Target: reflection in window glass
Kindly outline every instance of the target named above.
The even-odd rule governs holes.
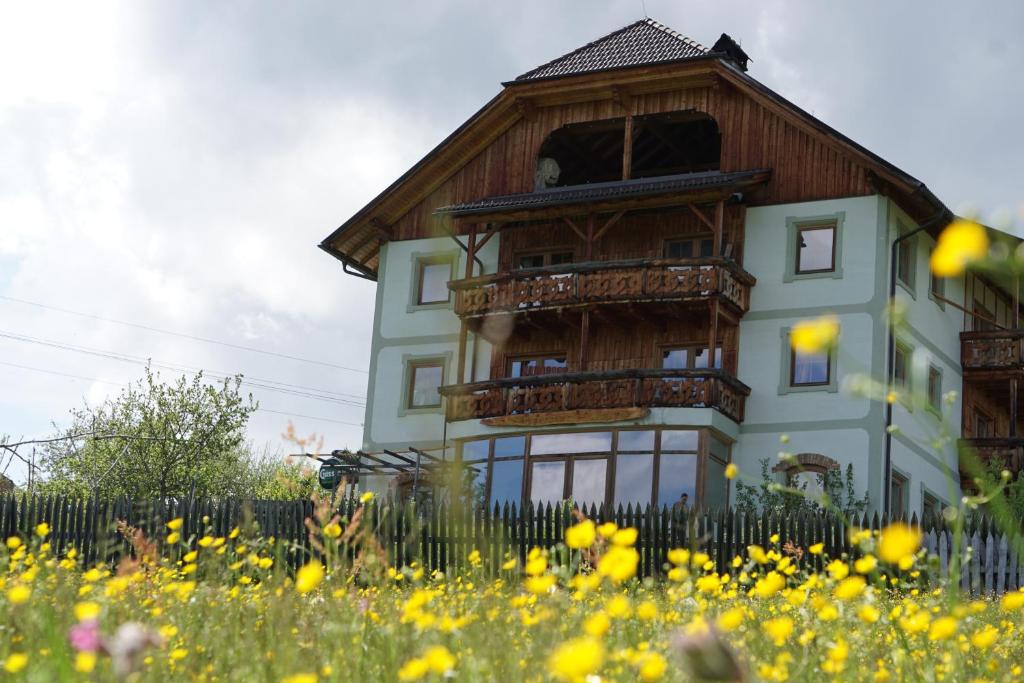
[[[565,461],[554,461],[552,462],[533,462],[531,477],[531,502],[535,504],[552,503],[557,503],[563,500]]]
[[[439,406],[441,401],[438,389],[442,385],[443,370],[441,365],[417,365],[413,367],[412,388],[409,408]]]
[[[669,455],[660,456],[658,493],[657,500],[658,505],[674,506],[680,502],[691,508],[695,503],[697,456],[693,455],[685,455],[681,454]]]
[[[599,459],[575,459],[573,465],[572,499],[580,506],[600,505],[604,502],[607,470],[607,459],[601,458]]]
[[[628,504],[645,506],[651,502],[654,458],[652,454],[617,455],[616,463],[614,504],[624,506]]]
[[[698,353],[694,358],[694,368],[699,369],[708,369],[708,348],[701,348]],[[722,366],[721,364],[722,358],[722,346],[716,346],[716,349],[714,363],[714,368],[719,370]]]
[[[794,488],[803,491],[808,497],[817,498],[821,496],[824,490],[824,478],[822,473],[815,471],[802,470],[796,472],[790,476],[790,486]]]
[[[635,451],[652,452],[654,448],[654,431],[623,431],[619,433],[618,446],[618,451]]]
[[[577,433],[533,435],[531,442],[531,455],[553,455],[596,452],[609,452],[611,448],[611,432],[594,432],[592,433]]]
[[[822,352],[807,353],[794,350],[792,358],[792,375],[791,382],[793,386],[805,385],[828,384],[830,380],[830,352],[826,351]]]
[[[835,226],[823,226],[799,230],[797,238],[798,242],[797,264],[796,273],[821,272],[834,271],[833,255],[835,230]]]
[[[525,444],[525,437],[520,436],[518,437],[495,438],[494,457],[516,456],[524,454]]]
[[[688,358],[689,350],[686,348],[680,348],[678,349],[667,349],[663,351],[663,357],[662,368],[667,369],[688,369]]]
[[[520,505],[521,501],[523,466],[523,460],[494,461],[492,474],[490,504],[493,508],[495,504],[503,505],[506,503]]]
[[[705,477],[703,507],[706,509],[719,510],[727,507],[727,481],[725,477],[725,465],[714,458],[708,458]]]
[[[470,461],[482,459],[486,459],[488,455],[489,439],[469,441],[463,443],[462,448],[462,459],[465,461]]]
[[[677,450],[696,451],[698,446],[698,432],[685,430],[666,430],[662,432],[661,447],[662,451],[670,450]]]
[[[421,263],[421,270],[420,289],[417,303],[423,304],[445,302],[449,301],[449,291],[447,285],[451,275],[452,265],[448,262],[440,263]]]
[[[480,505],[486,501],[487,462],[474,463],[466,466],[469,471],[467,477],[472,483],[471,499],[474,503]]]

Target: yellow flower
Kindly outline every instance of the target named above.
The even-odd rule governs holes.
[[[763,577],[757,580],[754,588],[754,592],[758,597],[765,598],[770,597],[784,588],[786,584],[786,580],[782,575],[775,571],[770,571]]]
[[[856,572],[862,574],[869,574],[877,567],[877,561],[874,556],[869,554],[855,561],[854,566]]]
[[[865,623],[872,624],[877,622],[881,615],[879,610],[872,605],[868,604],[864,604],[858,609],[857,614],[858,618]]]
[[[773,641],[776,646],[782,646],[793,631],[793,620],[789,617],[782,616],[777,618],[766,620],[762,625],[763,630]]]
[[[74,667],[77,672],[84,673],[89,673],[93,671],[97,660],[97,656],[95,652],[81,651],[76,653]]]
[[[668,552],[667,557],[670,562],[675,565],[680,566],[688,564],[690,559],[690,551],[686,549],[677,548],[679,549],[673,549]]]
[[[373,492],[367,491],[361,495],[359,499],[361,503],[365,504],[373,500],[375,496]]]
[[[29,587],[23,584],[19,584],[14,586],[7,591],[7,597],[10,603],[15,605],[25,603],[30,599],[32,591]]]
[[[27,665],[28,659],[28,655],[24,653],[13,653],[7,657],[4,663],[4,670],[9,673],[18,673]]]
[[[596,639],[589,637],[583,637],[570,640],[560,645],[550,656],[548,662],[549,671],[556,677],[563,680],[578,681],[596,673],[600,669],[604,659],[604,653],[601,643]]]
[[[658,608],[656,603],[651,600],[645,600],[638,605],[636,609],[636,616],[642,620],[647,621],[655,619],[658,614]]]
[[[861,576],[852,576],[841,581],[836,587],[834,593],[837,599],[847,601],[856,598],[864,592],[866,585],[866,580]]]
[[[945,616],[937,619],[932,623],[929,632],[929,640],[936,641],[946,640],[952,637],[957,632],[958,622],[954,617],[949,616]]]
[[[182,528],[183,522],[183,518],[176,518],[166,523],[167,528],[173,531],[178,531]]]
[[[1020,591],[1005,594],[1001,601],[1002,608],[1007,611],[1017,610],[1024,606],[1024,592]]]
[[[502,564],[502,569],[507,571],[514,569],[517,565],[519,561],[515,558],[511,558]]]
[[[433,672],[442,674],[453,669],[456,664],[456,658],[448,649],[443,646],[434,646],[427,649],[423,657],[429,667]]]
[[[50,527],[48,523],[44,522],[38,524],[35,528],[35,534],[41,538],[45,538],[50,532]]]
[[[601,536],[606,539],[612,538],[617,530],[617,525],[613,522],[607,522],[602,524],[598,527],[598,531]]]
[[[198,551],[192,550],[184,555],[182,558],[183,562],[188,563],[195,562],[198,556]]]
[[[648,652],[641,657],[639,661],[639,675],[641,680],[646,681],[656,681],[661,679],[667,669],[667,662],[664,656],[656,652]]]
[[[538,576],[544,573],[547,568],[547,559],[542,555],[538,554],[528,558],[524,570],[528,576]]]
[[[717,624],[723,631],[730,632],[738,628],[743,622],[745,616],[742,608],[738,607],[733,607],[720,614],[717,619]]]
[[[911,558],[911,563],[914,555],[920,547],[922,540],[921,530],[917,527],[913,527],[901,522],[897,522],[890,525],[881,531],[877,551],[879,558],[883,561],[890,564],[905,564],[906,558]]]
[[[958,219],[947,226],[940,235],[930,260],[931,271],[939,277],[952,277],[960,275],[969,264],[986,257],[989,247],[989,239],[985,228],[973,221]]]
[[[810,320],[804,320],[795,324],[790,333],[790,340],[792,348],[798,352],[805,353],[817,353],[829,349],[834,345],[839,333],[839,326],[838,319],[834,316],[829,315]]]
[[[719,589],[721,582],[717,574],[712,573],[698,578],[695,585],[698,591],[706,593],[714,593]]]
[[[726,467],[724,473],[725,477],[730,480],[734,479],[738,473],[738,466],[734,463],[729,463]]]
[[[603,636],[609,629],[611,625],[611,621],[609,617],[605,612],[601,611],[594,614],[586,619],[584,623],[584,631],[589,635],[596,638]]]
[[[625,618],[629,616],[631,612],[631,604],[629,599],[623,595],[616,595],[608,600],[606,604],[606,609],[609,615],[614,618]]]
[[[317,683],[318,678],[316,673],[298,673],[285,677],[281,683]]]
[[[323,530],[325,536],[335,539],[341,536],[342,531],[341,527],[338,523],[334,522],[330,522],[325,526]]]
[[[398,672],[398,677],[399,681],[414,681],[422,678],[430,671],[430,665],[424,658],[413,658],[405,663]]]
[[[631,578],[636,574],[636,570],[639,559],[639,553],[633,548],[614,545],[599,559],[597,568],[600,575],[610,578],[614,583],[620,583]]]
[[[175,531],[171,533],[166,537],[166,542],[171,545],[175,544],[179,542],[181,537],[179,532]]]
[[[988,649],[991,645],[995,643],[999,636],[999,631],[993,626],[989,624],[979,631],[973,634],[970,639],[971,644],[975,647],[982,650]]]
[[[758,545],[751,545],[747,547],[748,555],[752,560],[758,564],[765,564],[769,562],[769,560],[766,553],[762,547]]]
[[[610,540],[614,545],[624,547],[633,546],[637,540],[638,532],[636,528],[624,528],[615,532]]]
[[[826,568],[832,578],[838,581],[844,579],[849,573],[849,568],[847,564],[837,559],[829,563]]]
[[[184,648],[174,648],[169,654],[169,658],[174,661],[179,661],[185,658],[189,653],[188,649]]]
[[[324,570],[322,564],[317,560],[312,560],[299,569],[296,575],[296,588],[301,594],[305,594],[313,590],[320,584],[324,577]]]
[[[567,546],[574,549],[581,549],[588,548],[595,542],[597,534],[597,530],[594,522],[589,519],[570,527],[565,532],[565,541]]]
[[[201,547],[206,548],[213,544],[214,540],[211,536],[206,535],[199,539],[196,543]]]
[[[824,547],[824,543],[820,542],[809,546],[808,551],[813,555],[819,555],[823,553]]]
[[[15,536],[11,536],[6,539],[6,545],[8,549],[12,551],[18,549],[22,545],[22,541],[20,537]]]
[[[538,595],[544,594],[549,592],[556,582],[556,576],[549,574],[541,576],[533,576],[529,577],[524,581],[524,585],[527,590],[532,593]]]
[[[100,606],[94,602],[79,602],[74,607],[74,612],[75,616],[78,621],[84,621],[96,619],[99,615],[101,610]]]

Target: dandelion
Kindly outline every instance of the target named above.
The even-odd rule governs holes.
[[[548,661],[548,669],[554,676],[563,680],[574,681],[582,680],[598,671],[604,662],[604,652],[600,642],[592,637],[583,637],[567,641],[554,650]]]
[[[556,582],[556,577],[550,574],[545,575],[528,577],[524,582],[524,587],[533,594],[540,595],[548,593],[554,586]]]
[[[320,584],[324,577],[324,570],[322,565],[317,559],[309,562],[299,569],[296,575],[295,585],[300,594],[306,594],[313,590]]]
[[[590,616],[584,623],[584,631],[589,635],[596,638],[600,638],[610,629],[611,623],[611,619],[605,612],[601,611]]]
[[[9,673],[17,673],[24,669],[28,662],[28,655],[24,653],[11,653],[6,659],[4,663],[4,670]]]
[[[409,660],[402,666],[398,672],[398,677],[399,681],[414,681],[422,678],[430,671],[430,665],[424,658],[414,658]]]
[[[624,547],[633,546],[636,542],[638,535],[637,529],[633,528],[624,528],[615,532],[611,538],[612,543],[617,546]]]
[[[317,683],[318,677],[316,673],[297,673],[284,678],[281,683]]]
[[[726,467],[724,473],[726,479],[730,480],[734,479],[737,475],[739,470],[738,466],[734,463],[729,463]]]
[[[7,590],[7,598],[10,603],[16,605],[22,604],[26,602],[30,599],[32,592],[30,588],[23,584],[18,584]]]
[[[785,616],[767,620],[763,623],[762,627],[764,631],[772,640],[776,646],[782,646],[788,637],[792,634],[794,627],[793,619]]]
[[[736,630],[743,622],[745,617],[743,609],[738,607],[733,607],[720,614],[716,621],[717,625],[724,631],[729,632]]]
[[[664,656],[655,652],[648,652],[641,657],[639,661],[638,673],[641,680],[646,681],[656,681],[661,679],[667,669],[667,662]]]
[[[74,667],[76,672],[83,673],[91,673],[95,667],[97,660],[97,655],[95,652],[87,651],[81,651],[76,653]]]
[[[782,575],[775,571],[770,571],[763,577],[756,582],[754,589],[754,594],[759,597],[763,598],[767,598],[777,593],[785,587],[786,581]]]
[[[179,532],[174,531],[167,535],[166,540],[167,544],[172,545],[176,544],[180,541],[181,537]]]
[[[335,539],[339,538],[342,533],[342,529],[340,525],[336,522],[330,522],[323,528],[324,535],[330,538]]]
[[[11,536],[6,539],[6,545],[9,551],[13,551],[18,549],[23,543],[20,537],[15,536]]]
[[[97,619],[101,610],[100,606],[94,602],[79,602],[74,607],[74,612],[75,618],[79,621],[87,621]]]
[[[35,528],[35,533],[38,537],[43,538],[49,535],[50,531],[50,527],[48,523],[43,522],[38,524]]]
[[[1013,611],[1024,607],[1024,592],[1020,591],[1005,594],[1001,601],[1002,608],[1007,611]]]
[[[957,219],[948,225],[940,235],[930,258],[931,271],[938,277],[954,277],[960,275],[968,265],[985,257],[989,249],[989,239],[985,228],[971,220]]]
[[[836,587],[834,593],[836,598],[846,601],[851,600],[859,596],[864,592],[866,585],[866,580],[861,576],[852,576],[841,581]]]
[[[360,497],[360,503],[364,504],[368,503],[374,499],[375,495],[372,491],[368,491],[363,493]]]
[[[824,549],[824,542],[820,542],[809,546],[808,550],[810,554],[815,555],[819,555],[823,553]]]
[[[790,333],[790,340],[792,348],[797,352],[810,354],[824,351],[830,348],[835,344],[839,331],[838,319],[834,316],[829,315],[810,320],[804,320],[795,324]]]
[[[919,528],[910,526],[904,523],[898,522],[890,525],[881,531],[878,543],[877,554],[880,559],[889,564],[897,564],[902,568],[907,564],[908,558],[912,566],[913,557],[920,547],[923,539],[922,534]]]
[[[456,666],[456,658],[448,649],[443,646],[434,646],[427,649],[423,657],[431,671],[442,674],[451,670]]]
[[[940,641],[947,640],[952,637],[956,633],[958,625],[957,620],[950,616],[945,616],[937,619],[932,623],[928,633],[929,640],[936,641]]]
[[[633,548],[622,547],[617,545],[610,548],[599,560],[597,568],[599,574],[609,578],[616,583],[620,583],[635,576],[640,554]]]
[[[565,532],[565,541],[567,546],[574,549],[581,549],[588,548],[595,542],[597,534],[597,530],[593,521],[589,520],[584,521],[568,528]]]
[[[614,522],[608,522],[601,524],[598,528],[598,532],[602,538],[609,539],[613,537],[618,528]]]
[[[172,531],[178,531],[182,528],[183,524],[183,518],[178,517],[166,523],[167,528]]]
[[[879,610],[871,604],[863,604],[857,611],[857,617],[865,623],[870,624],[876,623],[880,618],[881,615]]]
[[[970,641],[973,646],[981,650],[986,650],[994,644],[999,637],[999,631],[990,624],[970,636]]]

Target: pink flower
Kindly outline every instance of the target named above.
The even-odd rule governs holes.
[[[84,652],[95,652],[101,649],[102,645],[98,621],[93,619],[77,623],[76,625],[72,626],[69,632],[69,641],[74,650]]]

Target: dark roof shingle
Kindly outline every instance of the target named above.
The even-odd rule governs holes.
[[[647,18],[624,27],[517,77],[516,82],[571,75],[646,64],[675,61],[704,56],[709,52],[707,48],[661,24],[651,19]]]

